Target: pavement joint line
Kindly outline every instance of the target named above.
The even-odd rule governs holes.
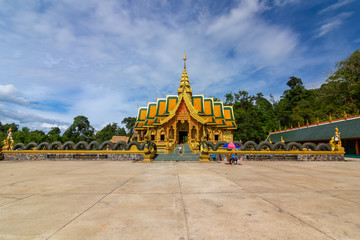
[[[340,196],[336,196],[327,191],[319,191],[318,193],[325,195],[330,196],[334,198],[335,198],[345,201],[355,203],[356,205],[360,205],[360,202],[356,201],[343,198]],[[352,192],[352,190],[348,190],[351,192]],[[316,190],[315,192],[317,192]]]
[[[298,217],[286,211],[285,211],[281,208],[275,204],[268,200],[262,197],[256,193],[249,192],[248,190],[244,189],[243,189],[244,191],[250,193],[248,194],[252,194],[257,197],[268,203],[276,208],[280,212],[284,213],[296,219],[306,225],[320,232],[330,238],[334,240],[336,240],[336,239],[326,233],[315,227]],[[240,187],[241,187],[238,183],[233,181],[226,178],[228,180],[234,183]],[[213,171],[211,172],[213,172],[218,175],[219,175],[217,172]],[[259,175],[261,175],[260,173]],[[275,180],[277,180],[276,178]]]
[[[312,174],[306,173],[308,174],[301,174],[304,175],[314,177],[316,177],[320,179],[332,181],[337,182],[339,182],[344,183],[341,181],[336,181],[330,178],[320,177],[318,177]],[[341,175],[341,173],[334,172],[330,171],[322,171],[330,174],[336,174]],[[282,170],[283,172],[285,171],[280,168],[274,167],[270,167],[270,166],[268,167],[274,169],[278,170]],[[309,170],[309,168],[301,167],[299,167],[305,170]],[[288,172],[297,172],[295,171],[291,171],[291,170]]]
[[[112,190],[108,193],[106,194],[93,204],[82,212],[76,216],[68,222],[65,224],[51,235],[50,236],[46,238],[46,240],[49,239],[55,235],[60,231],[85,213],[96,205],[100,202],[105,198],[111,194],[116,190],[127,183],[134,178],[135,178],[135,175],[131,177],[124,182],[117,186]],[[150,166],[151,165],[147,165],[143,170]],[[141,171],[138,171],[140,172],[136,175],[139,175]]]
[[[308,191],[317,193],[323,195],[329,196],[335,198],[345,201],[355,203],[358,205],[360,204],[360,203],[352,200],[341,198],[343,197],[332,195],[334,194],[329,193],[329,191],[317,191],[313,189],[303,186],[296,184],[291,184],[287,182],[281,181],[280,179],[272,177],[272,176],[265,175],[259,172],[256,172],[256,174],[257,174],[264,177],[270,178],[274,180],[279,181],[283,183],[285,183],[291,186],[292,185],[308,190],[303,192],[308,192]],[[329,180],[333,182],[340,183],[345,183],[341,181],[336,181],[331,179],[323,178],[318,177],[310,174],[300,174],[303,175],[311,177],[325,180]],[[286,171],[275,167],[269,166],[266,167],[277,170],[281,170],[282,172],[286,172]],[[256,194],[260,192],[254,192],[247,190],[243,189],[246,191],[249,193],[250,193],[254,194],[258,196],[258,195]],[[261,192],[264,193],[268,193],[266,192]],[[346,191],[350,191],[352,190],[348,190]],[[305,169],[307,168],[302,168]],[[216,171],[211,171],[214,172]],[[216,173],[219,175],[217,172]]]
[[[187,212],[185,204],[183,197],[182,189],[181,187],[181,183],[178,167],[176,163],[177,175],[178,181],[180,193],[182,203],[183,207],[185,224],[186,229],[187,239],[190,240],[189,223],[188,224]]]
[[[9,185],[11,186],[19,183],[30,181],[35,179],[37,178],[32,178],[30,179],[24,180],[16,182],[3,184],[1,185],[0,186],[4,186]]]
[[[342,198],[338,196],[333,195],[329,193],[326,193],[329,191],[321,191],[315,190],[311,188],[304,186],[303,186],[296,184],[290,184],[287,182],[286,182],[289,186],[293,185],[297,187],[303,188],[309,191],[317,193],[322,195],[331,196],[331,197],[339,199],[344,201],[353,202],[357,204],[359,204],[358,202],[347,199]],[[312,177],[316,179],[316,178],[320,179],[327,180],[337,183],[343,183],[345,182],[339,181],[337,181],[324,178],[320,178],[312,175],[306,174],[301,174],[303,175]],[[271,176],[268,176],[261,174],[258,175],[264,176],[270,178],[274,180],[280,181],[284,183],[285,182],[278,179]],[[270,167],[268,168],[272,168],[276,169],[278,168]]]
[[[21,201],[25,199],[30,198],[34,196],[36,196],[44,193],[50,190],[45,190],[43,191],[38,193],[32,194],[23,198],[15,200],[15,201],[5,204],[0,206],[0,208],[2,208],[9,205],[19,201]],[[6,194],[9,195],[15,195],[13,194]]]
[[[296,219],[306,225],[314,229],[330,238],[334,240],[336,240],[337,239],[331,236],[325,232],[314,226],[308,223],[304,220],[287,211],[285,211],[280,207],[268,200],[264,198],[259,195],[255,194],[258,197],[264,201],[270,204],[276,208],[277,208],[279,212],[284,213]]]

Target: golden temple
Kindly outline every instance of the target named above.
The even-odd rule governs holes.
[[[152,102],[148,103],[147,107],[139,107],[134,130],[137,131],[138,141],[143,142],[146,135],[150,140],[160,145],[168,145],[170,141],[175,144],[200,142],[206,140],[211,141],[215,143],[219,141],[224,141],[228,142],[233,141],[233,130],[237,128],[235,122],[233,110],[232,106],[224,106],[223,102],[219,101],[214,101],[212,97],[207,98],[202,95],[193,95],[189,80],[188,74],[186,68],[186,56],[184,53],[184,69],[182,74],[178,91],[178,95],[166,95],[166,98],[157,99],[157,102]]]

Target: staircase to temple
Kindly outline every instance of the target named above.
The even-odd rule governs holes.
[[[188,144],[178,144],[171,153],[167,154],[159,153],[154,160],[157,161],[199,161],[200,157],[199,158],[199,154],[193,154]],[[182,152],[184,153],[180,154],[178,152],[178,148],[179,146],[182,147]]]
[[[157,153],[160,154],[164,154],[165,152],[165,150],[166,144],[157,144]]]

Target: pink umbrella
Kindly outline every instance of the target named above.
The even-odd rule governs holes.
[[[239,149],[240,147],[236,144],[232,142],[228,143],[222,146],[224,147],[221,148],[234,149]]]

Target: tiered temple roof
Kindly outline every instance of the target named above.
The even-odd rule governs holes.
[[[165,123],[175,115],[183,99],[192,117],[202,124],[217,127],[229,129],[236,129],[236,127],[233,110],[232,106],[224,106],[223,102],[214,101],[214,99],[210,97],[204,97],[204,95],[192,95],[192,90],[186,69],[186,57],[184,54],[184,68],[178,90],[178,95],[168,95],[164,98],[157,99],[157,102],[150,102],[147,107],[141,107],[138,109],[138,113],[134,130],[143,130],[161,125]]]

